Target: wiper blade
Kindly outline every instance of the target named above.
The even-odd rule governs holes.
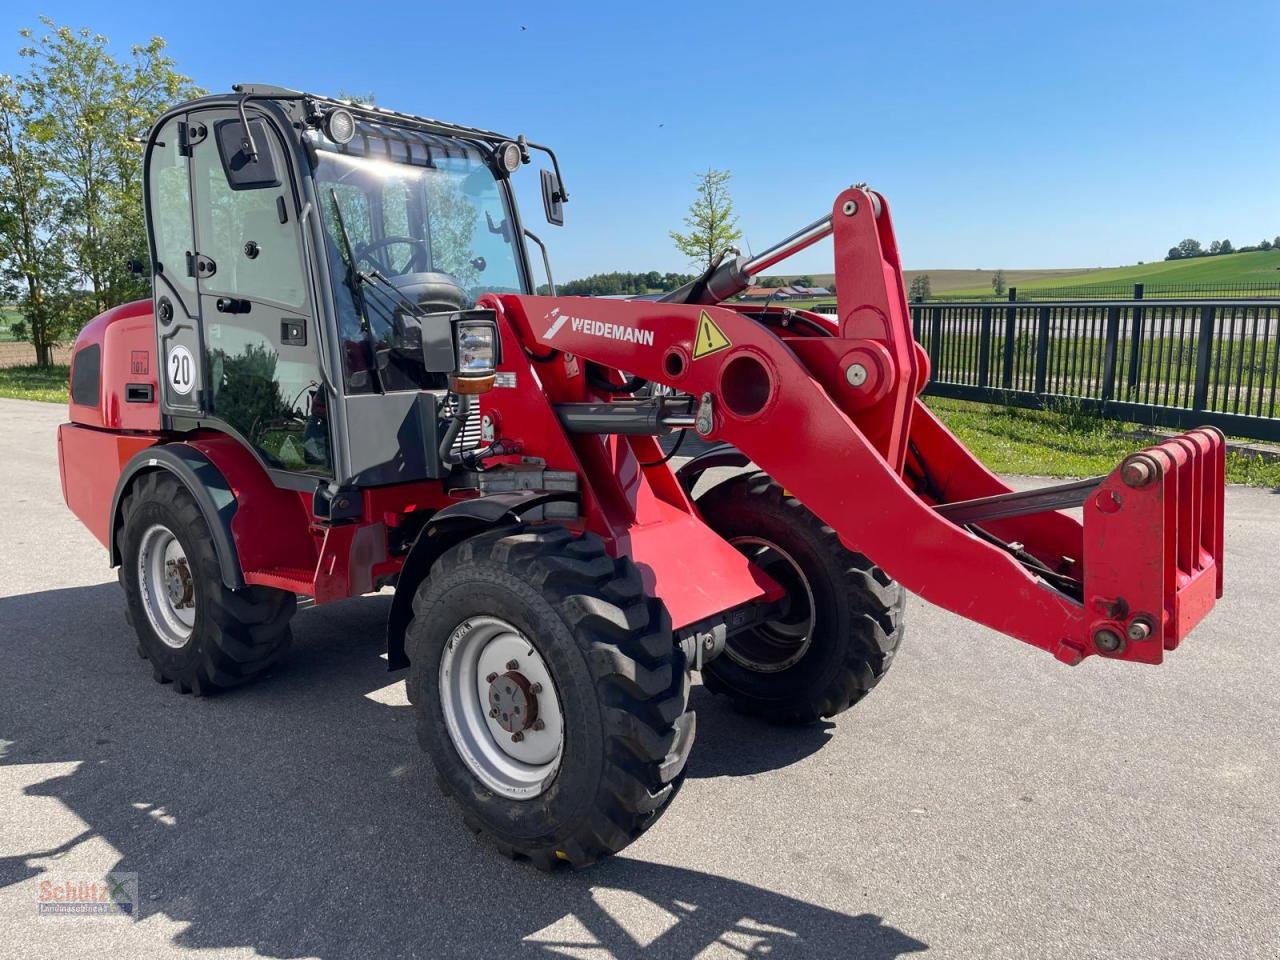
[[[365,279],[357,268],[353,245],[349,235],[335,189],[330,188],[330,195],[347,262],[347,275],[345,281],[359,310],[362,330],[369,353],[370,370],[376,381],[379,392],[385,393],[386,389],[377,362],[377,346],[369,319],[367,306],[364,294]]]

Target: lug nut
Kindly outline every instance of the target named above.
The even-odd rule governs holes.
[[[491,708],[488,714],[489,718],[497,718],[498,714],[498,710],[495,708]]]
[[[535,695],[542,693],[543,688],[540,682],[535,681],[531,684],[530,688],[530,692]]]
[[[1101,653],[1119,653],[1123,648],[1124,641],[1116,632],[1108,628],[1103,628],[1096,631],[1093,636],[1093,640],[1096,647]]]
[[[522,731],[517,731],[512,734],[512,738],[511,738],[513,742],[520,742],[524,739],[524,735]]]
[[[487,683],[493,683],[497,679],[498,675],[496,672],[490,672],[485,678]]]
[[[512,671],[517,670],[519,666],[518,661],[514,659],[511,660],[506,663],[506,669]]]
[[[541,719],[536,719],[533,724],[532,727],[535,731],[539,731],[545,729],[545,722]]]

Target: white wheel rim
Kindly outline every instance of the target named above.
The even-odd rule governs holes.
[[[560,765],[564,744],[563,716],[558,693],[547,665],[532,643],[515,626],[493,616],[471,617],[456,626],[445,645],[439,672],[439,689],[442,712],[452,743],[469,771],[493,792],[511,799],[523,800],[537,797],[547,789]],[[513,702],[533,707],[535,720],[529,722],[530,709],[525,709],[525,716],[491,715],[495,686],[499,704]],[[519,688],[514,701],[508,695]]]
[[[165,645],[179,650],[189,642],[194,628],[196,608],[196,585],[185,552],[174,534],[165,526],[157,524],[145,530],[141,540],[137,560],[138,581],[144,610],[151,627]]]

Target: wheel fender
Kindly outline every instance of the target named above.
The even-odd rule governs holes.
[[[224,476],[203,453],[184,443],[169,443],[146,448],[129,460],[122,471],[113,495],[109,533],[110,563],[115,566],[121,563],[118,534],[122,521],[121,503],[124,495],[137,477],[146,472],[164,470],[175,476],[191,494],[208,525],[219,564],[222,581],[229,589],[238,590],[245,586],[231,525],[237,506],[236,498]]]
[[[412,601],[417,589],[441,554],[459,542],[495,526],[519,523],[522,514],[551,502],[575,500],[577,494],[567,491],[523,490],[477,498],[456,503],[437,511],[427,522],[408,551],[398,577],[387,625],[387,658],[390,671],[409,667],[404,643],[406,630],[413,616]]]
[[[691,490],[703,472],[709,469],[719,467],[745,467],[751,462],[748,457],[731,444],[721,443],[692,458],[680,466],[676,471],[676,477],[687,493]]]

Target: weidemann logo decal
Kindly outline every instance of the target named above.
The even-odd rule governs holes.
[[[653,331],[562,314],[557,307],[549,316],[553,322],[546,335],[546,339],[551,340],[567,322],[573,332],[648,346],[654,345],[655,335]]]

